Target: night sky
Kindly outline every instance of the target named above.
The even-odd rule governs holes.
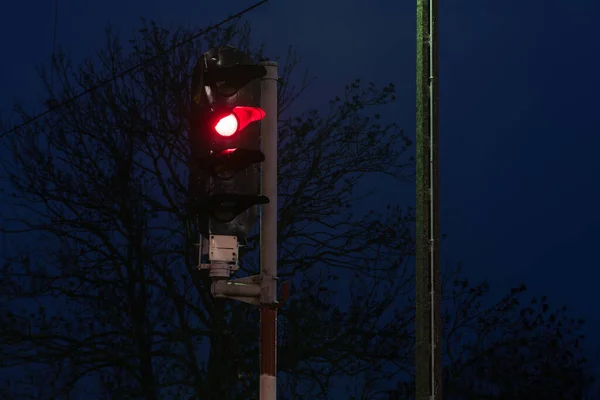
[[[600,265],[596,257],[600,239],[597,227],[600,223],[597,152],[600,145],[600,103],[595,92],[600,89],[598,42],[593,26],[600,9],[598,1],[439,0],[439,29],[442,204],[442,230],[448,237],[442,247],[444,264],[463,262],[466,274],[474,281],[487,279],[500,295],[510,287],[525,282],[533,294],[546,294],[553,305],[567,305],[572,315],[586,317],[589,344],[599,345],[600,316],[598,312]],[[414,138],[415,116],[415,1],[332,0],[276,1],[266,4],[248,15],[258,42],[265,41],[268,52],[284,55],[287,45],[293,45],[317,80],[301,101],[301,107],[321,107],[355,77],[380,83],[395,82],[400,100],[383,115],[397,122]],[[103,45],[104,29],[110,21],[126,39],[140,26],[140,15],[167,24],[203,27],[252,4],[246,1],[210,2],[182,0],[164,1],[133,0],[75,1],[59,0],[58,43],[77,60],[93,56],[94,49]],[[33,0],[5,3],[0,14],[0,35],[3,51],[0,66],[0,112],[6,116],[16,98],[39,111],[42,89],[34,65],[49,62],[53,39],[54,1]],[[414,203],[414,187],[385,191],[407,205]]]

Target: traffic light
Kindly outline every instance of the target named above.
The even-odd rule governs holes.
[[[197,63],[192,76],[192,96],[190,141],[195,184],[194,201],[200,232],[206,237],[210,235],[227,235],[245,239],[256,222],[258,215],[257,205],[269,203],[269,198],[260,195],[258,165],[266,158],[260,150],[260,127],[258,123],[266,114],[260,107],[260,78],[266,74],[265,68],[254,63],[248,54],[228,46],[212,49],[205,53]]]

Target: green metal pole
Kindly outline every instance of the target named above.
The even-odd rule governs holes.
[[[439,188],[438,139],[439,133],[438,112],[437,23],[437,0],[417,0],[417,55],[416,68],[417,72],[416,91],[416,173],[417,177],[416,192],[416,356],[416,400],[442,400],[441,311],[440,299],[441,295],[440,269]]]

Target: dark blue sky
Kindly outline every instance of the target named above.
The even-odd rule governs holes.
[[[466,271],[474,280],[487,279],[500,290],[525,282],[534,294],[547,294],[552,304],[566,304],[574,315],[583,315],[588,321],[588,334],[597,335],[600,325],[598,290],[600,264],[595,257],[600,240],[597,227],[600,223],[597,150],[600,146],[600,103],[595,92],[600,89],[598,44],[594,18],[600,11],[600,3],[590,0],[574,2],[547,0],[456,0],[440,2],[440,29],[442,230],[450,236],[443,245],[443,258],[448,262],[464,261]],[[414,137],[415,45],[415,1],[363,0],[273,1],[248,15],[258,40],[265,40],[268,50],[281,55],[289,44],[294,46],[318,80],[302,101],[302,106],[321,105],[355,77],[382,83],[393,80],[399,91],[399,101],[386,117],[393,118]],[[95,48],[102,46],[104,29],[110,21],[126,37],[138,28],[140,15],[164,23],[203,26],[249,5],[248,1],[204,2],[186,0],[160,1],[121,0],[89,1],[59,0],[58,41],[77,60],[93,55]],[[51,55],[54,1],[31,0],[4,4],[0,16],[0,35],[3,53],[0,65],[0,110],[5,114],[16,97],[33,106],[41,92],[34,65],[48,62]],[[407,190],[403,202],[412,202],[412,191]]]

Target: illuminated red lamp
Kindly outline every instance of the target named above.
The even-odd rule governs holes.
[[[237,106],[232,109],[231,113],[225,116],[221,117],[215,125],[215,130],[220,136],[229,137],[242,130],[250,123],[261,120],[265,117],[265,111],[258,107]]]

